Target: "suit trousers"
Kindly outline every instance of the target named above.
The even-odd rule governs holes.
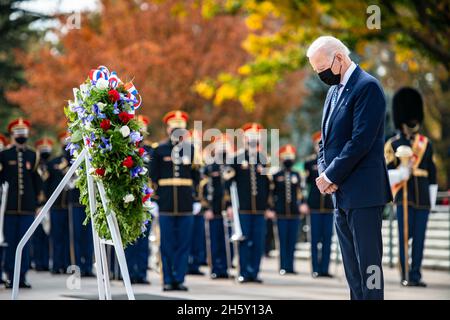
[[[382,265],[382,251],[383,249],[381,227],[382,229],[382,217],[384,206],[379,206],[375,207],[350,209],[335,209],[335,223],[344,265],[345,273],[350,290],[350,296],[352,300],[380,300],[384,299],[384,283]]]

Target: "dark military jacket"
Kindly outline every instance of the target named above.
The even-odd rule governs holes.
[[[47,198],[49,198],[55,190],[58,185],[64,177],[70,167],[70,162],[64,154],[53,159],[48,162],[48,168],[49,176],[47,180]],[[70,184],[64,187],[61,193],[51,208],[64,209],[68,208],[69,202],[71,200],[73,200],[75,204],[79,204],[79,193],[78,189],[71,187]]]
[[[239,199],[239,203],[240,213],[245,213],[260,214],[264,211],[270,208],[269,202],[271,177],[264,172],[268,170],[267,156],[259,152],[256,154],[255,159],[251,159],[248,151],[247,150],[237,155],[233,160],[233,164],[230,165],[231,173],[229,179],[226,181],[228,190],[234,180],[237,185],[237,191]]]
[[[397,148],[402,145],[406,145],[412,147],[414,154],[413,158],[418,160],[412,160],[417,164],[413,166],[411,175],[408,181],[408,204],[418,209],[430,209],[429,188],[430,184],[436,184],[436,168],[433,159],[433,151],[431,141],[423,135],[417,134],[410,140],[403,133],[398,133],[387,141],[385,145],[385,156],[388,169],[396,169],[400,164],[400,160],[395,155]],[[394,201],[398,204],[402,204],[403,191],[401,189],[396,195]]]
[[[327,213],[332,213],[334,208],[332,198],[332,196],[327,194],[321,194],[316,184],[315,180],[319,176],[318,169],[317,159],[317,155],[313,155],[305,162],[304,167],[306,174],[306,183],[309,187],[309,191],[307,201],[307,203],[310,208],[312,212]]]
[[[200,184],[201,200],[202,206],[205,210],[209,209],[213,211],[215,217],[222,217],[222,211],[226,210],[227,207],[230,202],[228,190],[226,189],[226,185],[224,177],[225,168],[225,164],[218,164],[215,163],[207,165],[203,168],[203,178]]]
[[[150,177],[154,188],[156,192],[156,200],[159,206],[159,210],[160,214],[178,214],[183,215],[192,214],[195,191],[198,186],[199,180],[199,172],[198,167],[193,163],[194,155],[194,149],[191,143],[181,142],[174,146],[170,140],[159,145],[153,150],[150,161]],[[171,155],[173,150],[176,157],[174,162]]]
[[[38,197],[42,190],[42,182],[37,171],[39,161],[37,153],[28,147],[18,149],[14,144],[9,148],[0,152],[0,183],[6,181],[9,185],[6,210],[6,214],[34,214],[40,202]]]
[[[278,217],[283,218],[294,218],[300,216],[299,205],[303,198],[300,183],[301,183],[300,176],[297,172],[286,169],[282,169],[273,176],[273,195],[274,209]]]

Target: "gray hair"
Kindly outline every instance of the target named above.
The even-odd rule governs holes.
[[[336,53],[339,52],[347,56],[350,54],[350,50],[338,39],[334,37],[330,36],[321,36],[314,41],[309,47],[307,51],[306,56],[309,58],[314,55],[317,51],[321,49],[330,57]]]

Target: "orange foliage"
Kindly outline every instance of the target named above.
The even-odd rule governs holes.
[[[132,79],[144,100],[139,112],[146,115],[151,119],[151,135],[163,136],[161,119],[164,113],[173,108],[179,108],[191,113],[191,119],[204,120],[204,126],[228,127],[239,126],[247,119],[255,118],[269,125],[278,125],[281,117],[293,107],[300,105],[300,82],[302,75],[293,75],[293,81],[278,86],[281,90],[261,96],[256,110],[251,114],[246,114],[239,105],[231,102],[215,108],[195,93],[192,88],[196,81],[209,77],[214,78],[220,72],[234,72],[249,58],[240,45],[248,33],[242,18],[238,16],[224,16],[209,20],[203,19],[198,9],[188,8],[187,15],[175,16],[171,11],[174,1],[167,1],[163,3],[150,3],[145,7],[137,5],[134,1],[123,1],[103,0],[101,14],[86,14],[82,16],[80,29],[58,34],[60,42],[57,46],[57,50],[50,45],[46,45],[18,58],[25,65],[27,85],[7,93],[8,99],[17,104],[28,114],[32,121],[44,126],[64,126],[65,120],[63,109],[68,99],[72,99],[72,88],[78,86],[87,76],[90,69],[102,65],[108,66],[110,70],[115,70],[124,81]],[[185,1],[191,5],[194,1]],[[270,110],[271,115],[265,113]]]

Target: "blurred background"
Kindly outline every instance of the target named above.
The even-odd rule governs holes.
[[[33,125],[34,139],[44,135],[54,135],[65,126],[64,106],[72,96],[72,89],[85,80],[90,69],[103,64],[116,71],[123,80],[133,80],[143,99],[143,104],[139,112],[150,117],[150,139],[157,142],[165,136],[161,119],[164,113],[177,107],[190,113],[192,119],[204,121],[203,128],[213,126],[221,129],[239,127],[246,121],[258,121],[268,128],[279,128],[282,142],[293,142],[298,148],[300,160],[312,152],[310,135],[319,128],[323,102],[327,87],[321,83],[307,63],[305,51],[315,37],[327,34],[340,38],[352,51],[352,58],[383,83],[388,102],[386,137],[394,133],[390,110],[392,94],[399,88],[406,85],[418,88],[425,98],[425,122],[423,132],[433,140],[441,190],[449,189],[450,163],[450,98],[449,89],[450,47],[450,1],[423,0],[363,1],[287,0],[271,1],[249,0],[79,0],[75,1],[63,0],[0,0],[0,131],[5,133],[8,121],[19,115],[29,118]]]

